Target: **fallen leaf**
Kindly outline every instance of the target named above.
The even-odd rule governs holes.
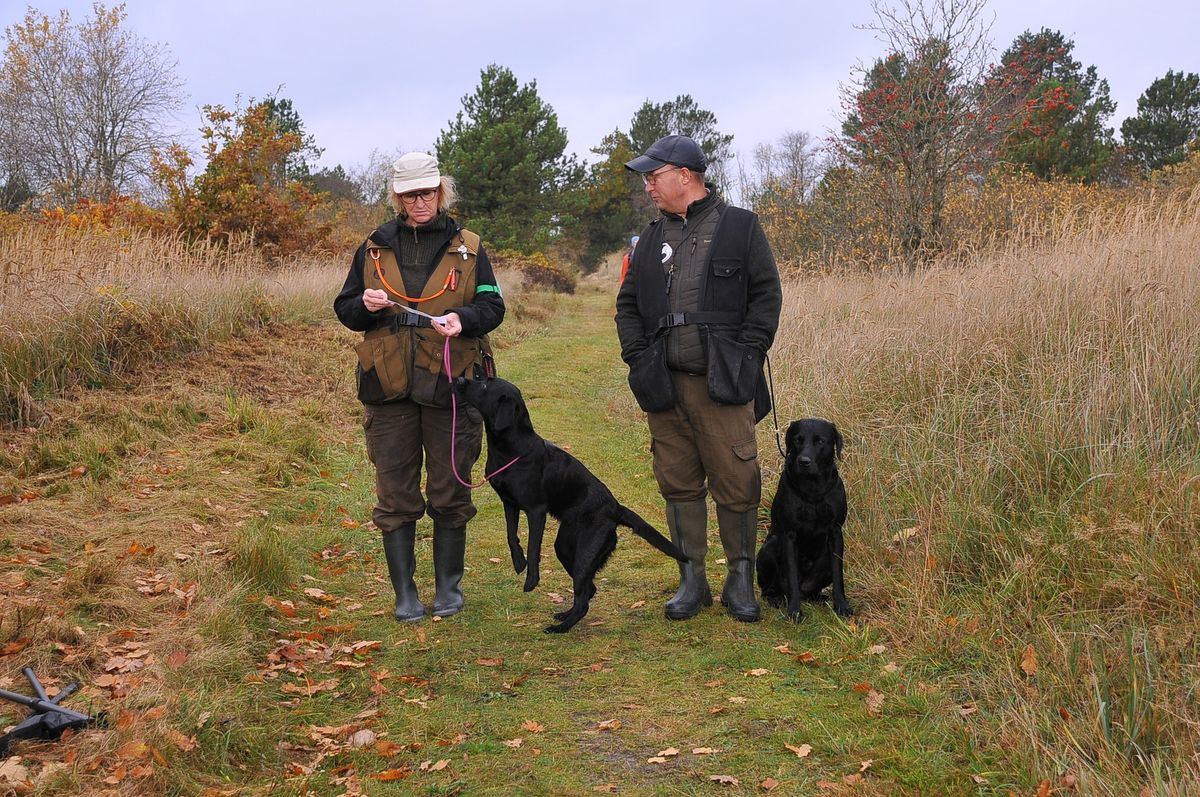
[[[1027,676],[1032,677],[1037,673],[1038,668],[1036,652],[1033,645],[1029,644],[1025,649],[1021,661],[1020,666]]]
[[[740,696],[732,696],[728,698],[728,702],[736,704],[744,704],[748,702],[747,698]]]
[[[381,757],[390,757],[396,755],[405,750],[405,746],[388,740],[378,740],[374,747],[374,752]]]
[[[170,669],[178,669],[188,660],[188,654],[186,651],[178,650],[167,655],[166,663]]]
[[[745,675],[753,677],[760,677],[769,673],[769,670],[762,668],[755,668],[746,672]]]
[[[773,647],[773,651],[774,650],[780,653],[790,655],[791,651],[788,643],[784,643]]]
[[[149,753],[149,747],[145,742],[138,740],[132,740],[122,745],[116,749],[115,754],[118,758],[127,759],[140,759],[146,757]]]
[[[780,785],[780,782],[770,777],[768,777],[759,784],[764,791],[772,791]]]
[[[196,748],[198,744],[195,736],[186,736],[178,730],[169,727],[164,733],[165,737],[177,748],[181,751],[186,752]]]
[[[529,720],[523,723],[521,727],[526,730],[532,733],[540,733],[544,731],[544,727],[540,722]]]
[[[1050,780],[1045,780],[1040,783],[1036,793],[1036,797],[1048,797],[1051,793],[1051,784]]]
[[[646,605],[646,601],[643,600],[639,600],[630,605],[629,609],[638,609],[643,607]]]
[[[805,758],[811,754],[813,748],[808,744],[803,744],[799,746],[795,746],[785,743],[785,747],[795,753],[796,757]]]
[[[523,738],[513,738],[515,739],[506,740],[502,743],[507,747],[514,749],[520,748],[523,744]]]
[[[796,661],[802,664],[813,665],[819,664],[816,656],[809,651],[804,651],[796,656]]]
[[[420,766],[420,771],[440,771],[445,769],[449,765],[450,761],[447,759],[443,759],[436,762],[428,761],[423,762]]]
[[[659,756],[654,756],[647,759],[647,763],[656,764],[661,763],[665,763],[669,760],[665,757]]]
[[[1069,721],[1072,716],[1068,710],[1063,706],[1058,707],[1058,712],[1061,718],[1065,721]]]
[[[673,757],[678,755],[680,751],[674,747],[670,747],[665,749],[658,752],[656,756],[665,757]]]
[[[984,785],[988,783],[987,779],[977,774],[971,776],[973,781],[978,785]]]
[[[961,717],[965,718],[979,711],[977,707],[974,703],[967,703],[959,706],[959,713]]]
[[[867,649],[867,653],[871,655],[876,655],[884,653],[887,649],[885,645],[879,644],[871,646]]]
[[[480,658],[482,659],[477,659],[476,664],[487,667],[495,667],[500,666],[504,663],[504,658]]]
[[[15,654],[21,651],[30,644],[31,639],[26,636],[5,644],[0,649],[0,656],[7,656]]]
[[[619,729],[621,727],[622,723],[620,719],[611,719],[603,721],[598,724],[598,730],[605,731],[611,731]]]
[[[617,793],[618,791],[616,784],[610,783],[606,783],[604,784],[600,784],[592,787],[592,791],[599,793]]]
[[[565,602],[565,599],[559,594],[555,592],[548,592],[547,597],[550,601],[552,603],[557,605]]]
[[[285,693],[311,696],[320,692],[335,690],[339,684],[338,679],[329,679],[324,681],[314,683],[309,681],[304,685],[288,683],[280,687],[280,691]]]
[[[356,748],[366,747],[375,743],[377,738],[375,732],[369,729],[360,729],[351,735],[348,740],[351,747]]]
[[[709,747],[699,747],[691,749],[692,755],[707,755],[716,754],[722,751]]]
[[[882,708],[884,701],[884,694],[872,689],[868,694],[867,699],[867,715],[873,717],[879,717],[882,713]]]
[[[869,682],[860,682],[860,683],[853,685],[852,689],[857,692],[865,694],[870,692],[873,688]]]
[[[842,780],[846,785],[855,786],[863,782],[863,779],[862,775],[858,773],[854,773],[854,774],[843,776]]]
[[[865,761],[860,762],[860,768],[859,772],[864,772],[871,768],[874,762],[873,758]]]
[[[882,672],[889,675],[897,673],[901,668],[894,662],[889,662],[881,668]]]
[[[29,775],[28,771],[21,763],[22,760],[20,756],[13,756],[3,761],[0,761],[0,784],[12,785],[14,786],[27,784],[29,780]]]
[[[397,781],[407,778],[411,773],[411,768],[406,767],[402,768],[392,769],[385,770],[372,776],[375,779],[381,781]]]
[[[709,780],[726,785],[733,785],[735,786],[740,784],[739,780],[735,777],[727,775],[714,775],[709,776]]]

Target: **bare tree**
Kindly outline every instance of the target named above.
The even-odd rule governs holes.
[[[873,194],[881,214],[890,221],[893,234],[911,262],[944,246],[944,213],[947,187],[955,177],[984,170],[997,126],[996,112],[1004,103],[1005,95],[988,84],[993,48],[989,38],[991,21],[983,19],[986,0],[901,0],[896,6],[873,0],[876,21],[868,26],[887,47],[888,54],[869,69],[860,66],[855,81],[843,90],[844,118],[842,136],[835,147],[846,164],[882,188]]]
[[[169,143],[165,125],[181,103],[182,87],[166,47],[147,42],[121,27],[126,17],[123,4],[110,9],[96,3],[93,17],[73,26],[66,10],[53,19],[29,7],[23,22],[5,29],[6,46],[0,66],[0,158],[11,173],[19,173],[32,189],[51,201],[69,203],[85,197],[99,198],[136,189],[149,174],[152,151]]]
[[[769,190],[784,193],[798,202],[806,200],[819,180],[823,170],[819,162],[818,149],[812,142],[811,134],[801,131],[787,131],[775,142],[766,142],[756,145],[753,153],[754,167],[757,178],[751,194]]]

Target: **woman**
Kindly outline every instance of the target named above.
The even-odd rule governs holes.
[[[417,622],[426,614],[414,582],[415,522],[426,512],[432,517],[435,588],[432,614],[447,617],[462,610],[464,601],[461,588],[467,523],[476,513],[469,488],[459,482],[454,470],[466,481],[481,450],[482,425],[475,409],[459,406],[453,444],[454,468],[451,464],[452,406],[443,353],[446,339],[450,342],[451,376],[490,376],[491,354],[486,335],[503,321],[505,305],[479,236],[459,226],[447,213],[456,197],[452,178],[440,174],[436,158],[423,152],[410,152],[395,160],[388,193],[398,217],[376,229],[355,253],[347,279],[333,306],[343,325],[365,335],[356,347],[358,396],[364,405],[364,427],[369,458],[376,468],[377,501],[372,518],[382,534],[388,572],[396,596],[394,614],[398,621]],[[421,492],[422,461],[427,475],[425,497]]]

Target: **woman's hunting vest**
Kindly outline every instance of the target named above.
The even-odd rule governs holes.
[[[385,321],[378,327],[365,333],[364,338],[355,348],[359,359],[358,382],[359,400],[371,404],[389,402],[406,398],[426,406],[449,407],[451,400],[450,388],[444,366],[444,337],[432,329],[430,319],[404,309],[403,280],[395,254],[390,248],[368,239],[363,264],[363,280],[366,288],[385,290],[391,299],[402,304],[385,310]],[[469,305],[476,292],[476,259],[480,244],[480,236],[461,228],[453,236],[414,306],[431,316],[439,316],[452,309]],[[487,336],[471,337],[460,336],[450,338],[451,377],[463,376],[474,370],[475,377],[494,373],[491,348]]]

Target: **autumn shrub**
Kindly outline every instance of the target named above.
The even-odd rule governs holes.
[[[1140,199],[1122,210],[1081,216],[1051,239],[1013,238],[970,256],[954,256],[914,274],[840,274],[790,280],[773,358],[777,402],[782,419],[817,414],[836,420],[848,440],[844,468],[852,498],[848,554],[863,595],[894,644],[955,663],[959,704],[994,715],[997,723],[975,731],[977,744],[1008,750],[1024,771],[1055,778],[1069,769],[1087,795],[1137,794],[1143,783],[1162,782],[1161,794],[1186,794],[1200,775],[1200,699],[1195,690],[1194,660],[1200,636],[1195,607],[1200,595],[1200,423],[1200,339],[1194,332],[1200,297],[1200,194],[1196,189]],[[1061,208],[1069,210],[1087,202],[1068,196]]]
[[[557,293],[573,294],[576,288],[577,276],[572,268],[559,262],[553,262],[543,253],[524,254],[511,250],[502,249],[488,254],[495,267],[519,271],[525,288],[531,290],[546,290]]]

